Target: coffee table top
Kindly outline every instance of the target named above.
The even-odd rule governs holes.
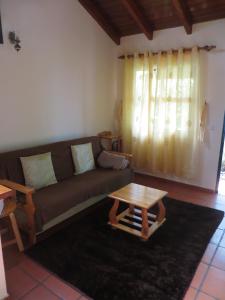
[[[125,202],[129,204],[135,205],[141,208],[149,208],[156,204],[158,201],[168,194],[166,191],[164,191],[152,188],[137,184],[133,183],[130,183],[124,187],[108,195],[108,197],[119,200],[123,202]]]

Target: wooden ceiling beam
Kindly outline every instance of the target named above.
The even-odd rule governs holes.
[[[192,26],[191,17],[189,11],[186,6],[183,0],[171,0],[174,8],[175,9],[177,14],[185,29],[187,34],[192,34]]]
[[[99,6],[96,5],[93,0],[79,0],[80,3],[88,12],[96,21],[102,28],[110,37],[118,46],[120,43],[120,35],[114,27],[107,19]]]
[[[123,4],[126,8],[128,12],[139,27],[144,34],[145,34],[148,39],[152,40],[153,38],[153,30],[151,26],[146,18],[140,10],[134,0],[121,0]]]

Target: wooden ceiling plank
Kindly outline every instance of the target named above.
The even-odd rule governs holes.
[[[80,3],[88,12],[96,21],[102,28],[110,37],[117,45],[120,45],[120,35],[114,27],[107,19],[102,11],[93,1],[94,0],[79,0]]]
[[[185,29],[187,34],[191,34],[192,32],[192,24],[190,14],[188,10],[183,1],[184,0],[171,0],[174,7],[180,20],[182,23]]]
[[[134,0],[121,0],[123,4],[126,8],[129,13],[136,23],[141,30],[146,36],[148,39],[152,40],[153,38],[153,30],[150,25],[148,21],[144,15],[142,13],[137,5]]]

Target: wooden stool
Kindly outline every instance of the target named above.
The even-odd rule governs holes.
[[[5,247],[16,243],[18,247],[21,252],[25,249],[24,248],[20,233],[18,227],[14,212],[17,206],[16,201],[16,195],[15,191],[12,190],[2,186],[0,186],[0,199],[3,199],[4,203],[4,207],[2,212],[0,216],[0,219],[3,218],[9,217],[14,235],[15,239],[2,243],[3,248]],[[7,232],[7,230],[2,230],[3,234]]]
[[[142,238],[144,240],[148,240],[151,235],[165,222],[165,215],[166,211],[162,200],[168,193],[165,191],[160,190],[133,183],[130,183],[124,187],[108,195],[108,197],[114,199],[114,203],[110,211],[109,216],[109,224],[114,227],[132,234]],[[124,202],[129,204],[129,208],[117,215],[117,211],[119,207],[120,202]],[[158,207],[158,214],[153,214],[147,211],[156,204]]]

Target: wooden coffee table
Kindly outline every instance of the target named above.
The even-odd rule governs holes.
[[[114,203],[110,211],[109,216],[109,223],[115,228],[117,228],[140,237],[146,240],[165,222],[165,215],[166,211],[162,199],[164,197],[168,194],[168,192],[155,189],[141,185],[131,183],[126,186],[108,195],[108,197],[114,199]],[[118,210],[120,201],[124,202],[129,204],[129,208],[125,210],[117,216],[117,210]],[[148,212],[149,209],[155,205],[158,205],[158,211],[157,215]]]

